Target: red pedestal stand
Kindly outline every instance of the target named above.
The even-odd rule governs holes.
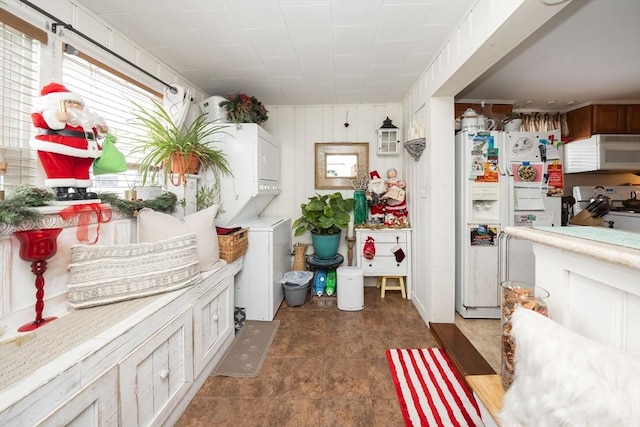
[[[36,316],[34,322],[26,324],[18,328],[18,332],[25,332],[34,330],[51,321],[56,319],[56,317],[43,318],[42,314],[44,307],[44,287],[45,285],[44,274],[47,268],[47,260],[54,256],[57,251],[57,238],[63,228],[54,228],[52,229],[43,229],[16,231],[15,234],[20,243],[20,249],[19,254],[20,258],[31,263],[31,271],[35,274],[36,300],[35,306]]]

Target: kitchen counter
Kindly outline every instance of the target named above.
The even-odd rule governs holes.
[[[508,227],[504,229],[505,234],[539,243],[544,245],[595,258],[599,260],[623,266],[636,270],[640,270],[640,233],[619,230],[600,227],[579,226],[575,227]]]
[[[504,231],[506,235],[532,241],[535,258],[535,285],[548,291],[550,295],[546,300],[550,318],[575,332],[616,349],[640,356],[640,336],[635,329],[640,319],[640,233],[597,227],[580,226],[576,227],[506,227]]]

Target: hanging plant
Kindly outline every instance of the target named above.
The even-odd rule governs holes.
[[[254,96],[249,96],[243,93],[237,93],[233,95],[227,95],[227,100],[220,102],[218,106],[225,108],[227,115],[227,120],[234,123],[255,123],[261,125],[268,120],[268,112],[261,102],[257,100]]]

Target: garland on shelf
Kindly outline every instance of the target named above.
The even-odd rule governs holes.
[[[17,226],[26,221],[37,221],[43,218],[43,214],[32,208],[46,206],[47,202],[55,198],[53,194],[45,189],[35,187],[23,186],[19,186],[14,189],[9,197],[4,200],[0,201],[0,223],[4,223],[12,226]],[[156,211],[168,213],[174,212],[177,204],[177,196],[169,192],[164,192],[159,197],[149,200],[143,200],[127,201],[112,193],[98,193],[99,199],[124,215],[135,216],[140,209],[145,208],[150,208]]]
[[[48,191],[40,188],[24,186],[17,186],[5,200],[0,201],[0,223],[5,223],[11,225],[16,226],[26,220],[37,221],[42,218],[42,214],[32,208],[37,207],[45,206],[46,202],[54,199],[54,195]]]

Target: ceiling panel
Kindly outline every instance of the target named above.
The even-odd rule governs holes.
[[[224,95],[229,91],[260,91],[260,100],[266,104],[308,104],[326,101],[356,103],[401,102],[417,79],[429,64],[467,12],[477,0],[76,0],[175,70],[181,71],[194,85],[212,95]],[[531,107],[548,108],[547,100],[556,99],[555,109],[566,108],[566,101],[640,100],[640,0],[574,0],[553,19],[457,96],[458,100],[511,100],[517,104],[532,99]],[[35,4],[65,21],[72,15],[65,0],[33,0]],[[293,79],[283,73],[295,74]]]

